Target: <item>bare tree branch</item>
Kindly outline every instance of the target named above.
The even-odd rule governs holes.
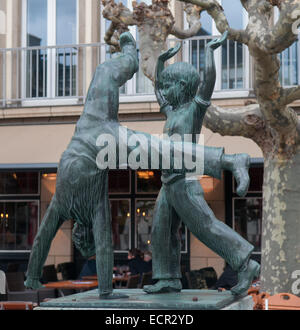
[[[208,128],[214,132],[217,132],[222,135],[251,137],[257,130],[263,127],[263,118],[258,104],[253,104],[239,108],[229,109],[218,107],[220,106],[211,105],[208,110],[204,120],[204,125]],[[250,121],[249,118],[253,118]]]
[[[220,33],[224,33],[227,29],[228,33],[228,38],[232,40],[246,44],[248,40],[248,37],[246,31],[241,30],[237,30],[230,28],[222,6],[219,4],[217,0],[179,0],[179,1],[193,4],[202,8],[202,9],[207,11],[209,15],[213,18]]]
[[[283,91],[283,96],[285,104],[287,105],[295,101],[300,99],[300,86],[297,86],[289,88],[284,88]]]
[[[174,25],[173,26],[171,32],[173,35],[180,39],[184,39],[189,38],[194,36],[200,31],[201,27],[200,17],[201,13],[203,10],[202,8],[188,3],[187,3],[185,4],[184,5],[184,10],[186,13],[187,20],[189,25],[189,29],[185,29],[185,30],[179,28]]]
[[[298,18],[296,14],[300,9],[300,2],[297,0],[241,0],[242,4],[249,14],[249,22],[246,30],[248,33],[250,39],[248,44],[250,47],[258,49],[262,52],[269,54],[276,54],[281,52],[293,44],[297,40],[297,35],[293,33],[292,28],[293,24]],[[273,20],[273,6],[277,6],[280,10],[280,16],[275,26]]]
[[[262,150],[265,155],[272,150],[272,138],[270,130],[267,129],[262,115],[260,111],[260,106],[257,104],[251,104],[241,108],[227,109],[212,105],[209,109],[204,119],[204,126],[214,132],[224,136],[241,136],[252,139]]]

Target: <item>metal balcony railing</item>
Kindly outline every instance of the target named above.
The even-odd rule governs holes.
[[[78,104],[84,103],[88,87],[95,69],[98,64],[110,57],[108,45],[99,43],[92,44],[81,44],[54,46],[47,46],[0,49],[0,107],[4,108],[15,107],[47,105],[54,101],[56,105],[65,104],[66,100]],[[239,43],[227,40],[225,44],[214,52],[217,71],[217,79],[214,92],[230,92],[227,96],[232,97],[234,91],[248,91],[252,89],[251,63],[247,47]],[[186,61],[195,66],[203,80],[205,46],[214,36],[201,36],[181,41],[174,39],[168,40],[168,47],[174,46],[178,42],[182,42],[182,50],[171,61]],[[283,86],[298,85],[300,80],[299,59],[299,43],[296,43],[279,56],[282,64],[280,74]],[[134,100],[134,96],[141,96],[152,95],[154,100],[154,93],[152,82],[142,74],[142,69],[135,76],[120,89],[121,96],[130,96],[130,100]]]

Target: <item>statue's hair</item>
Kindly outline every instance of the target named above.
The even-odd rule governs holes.
[[[74,225],[72,232],[72,238],[73,242],[78,250],[81,252],[82,256],[88,258],[94,255],[95,255],[95,245],[92,228],[91,226],[87,226],[81,225],[76,222]]]
[[[200,83],[200,76],[198,72],[194,66],[185,62],[177,62],[168,66],[163,70],[161,75],[162,81],[170,81],[174,80],[177,81],[183,80],[186,82],[186,86],[185,90],[189,98],[194,98],[196,94],[198,87]]]

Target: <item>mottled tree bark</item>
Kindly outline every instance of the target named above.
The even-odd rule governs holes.
[[[204,125],[213,131],[222,135],[241,136],[252,139],[261,149],[265,158],[264,167],[262,249],[262,265],[261,274],[262,290],[274,294],[280,292],[291,292],[293,280],[292,273],[296,270],[300,270],[300,139],[299,131],[300,125],[296,112],[288,105],[294,101],[300,99],[300,85],[285,89],[280,85],[279,74],[280,65],[277,54],[289,47],[297,40],[297,35],[292,31],[292,27],[300,15],[300,0],[240,0],[249,16],[248,26],[243,30],[235,30],[231,28],[224,12],[217,0],[178,0],[185,4],[190,26],[189,30],[183,31],[175,26],[175,21],[167,6],[168,0],[154,0],[152,6],[141,5],[135,6],[133,17],[136,22],[131,22],[127,25],[137,24],[140,35],[140,44],[143,71],[153,82],[154,78],[153,70],[158,56],[165,47],[165,42],[168,35],[172,34],[179,38],[191,37],[197,33],[201,26],[201,12],[205,10],[213,18],[220,33],[229,32],[228,38],[247,45],[253,60],[255,70],[254,81],[256,99],[257,103],[236,109],[224,109],[212,105],[206,115]],[[273,23],[273,6],[279,7],[280,14],[277,23]],[[128,12],[124,12],[124,19],[119,19],[121,26],[128,17]],[[117,21],[113,17],[112,22]]]

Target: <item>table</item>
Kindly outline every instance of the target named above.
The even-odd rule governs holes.
[[[64,281],[50,282],[43,285],[47,288],[53,288],[58,289],[59,292],[61,296],[64,296],[62,289],[73,289],[81,291],[86,290],[94,289],[94,288],[98,287],[98,281],[96,280],[88,280],[83,281],[79,280],[66,280],[68,281]]]
[[[128,276],[127,275],[123,276],[119,275],[121,276],[117,276],[113,277],[112,281],[114,285],[117,282],[127,283],[128,279]],[[87,281],[97,281],[97,275],[87,275],[89,276],[84,276],[83,275],[82,280]]]

